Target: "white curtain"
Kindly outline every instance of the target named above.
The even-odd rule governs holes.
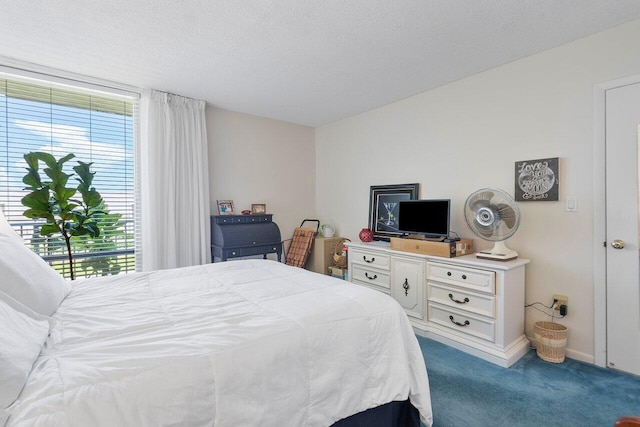
[[[147,89],[141,99],[141,135],[138,155],[139,161],[140,243],[139,270],[147,271],[203,264],[210,261],[208,148],[207,143],[205,112],[205,102]]]

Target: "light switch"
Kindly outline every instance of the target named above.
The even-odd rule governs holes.
[[[566,205],[565,210],[568,212],[573,212],[577,211],[577,197],[575,196],[567,196],[566,201]]]

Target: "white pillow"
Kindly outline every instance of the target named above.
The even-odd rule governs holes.
[[[70,291],[70,284],[52,268],[40,257],[19,241],[5,234],[0,233],[0,290],[37,313],[50,317],[57,309],[60,303]]]
[[[17,239],[21,242],[23,242],[22,237],[16,232],[15,231],[8,222],[2,211],[2,209],[0,209],[0,232],[9,236]]]
[[[15,310],[2,300],[0,300],[0,325],[2,325],[2,332],[0,336],[0,410],[5,413],[0,418],[6,418],[5,410],[15,401],[23,388],[35,362],[49,333],[49,323],[45,320],[37,320]]]
[[[46,316],[40,314],[35,312],[29,308],[19,302],[4,292],[0,291],[0,300],[6,303],[10,307],[16,311],[20,313],[24,314],[31,318],[35,320],[48,322],[50,331],[55,327],[56,321],[52,317]]]

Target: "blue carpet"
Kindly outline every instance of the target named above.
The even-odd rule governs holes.
[[[503,368],[427,338],[417,337],[426,362],[431,391],[435,427],[500,427],[557,426],[604,427],[613,426],[617,418],[624,415],[640,415],[640,377],[629,375],[569,359],[560,364],[545,362],[532,350],[510,368]]]

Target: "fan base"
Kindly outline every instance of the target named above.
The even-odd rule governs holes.
[[[500,261],[507,261],[515,259],[517,259],[517,253],[515,256],[511,254],[496,254],[480,252],[476,253],[476,258],[491,260]]]
[[[510,249],[505,245],[504,241],[495,241],[493,248],[489,251],[481,251],[477,252],[476,257],[479,258],[500,261],[507,261],[515,259],[518,257],[518,253],[514,250]]]

